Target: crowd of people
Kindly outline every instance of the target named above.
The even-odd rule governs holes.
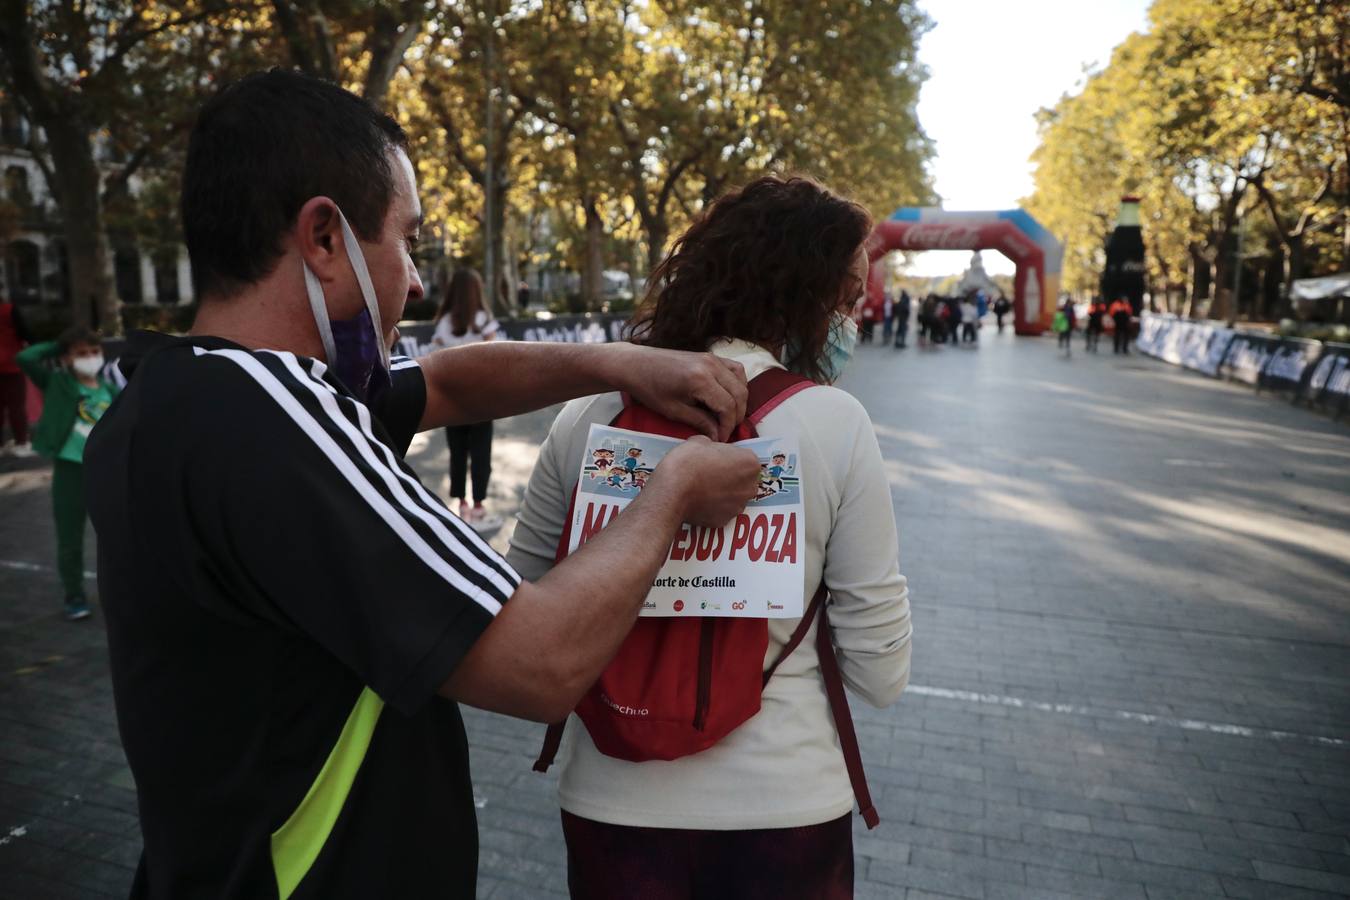
[[[1114,354],[1128,355],[1132,336],[1134,310],[1130,302],[1126,297],[1119,297],[1108,304],[1101,296],[1095,296],[1086,305],[1085,321],[1083,328],[1086,352],[1096,353],[1107,322],[1111,324]],[[1078,305],[1069,297],[1064,297],[1052,318],[1051,330],[1057,335],[1057,345],[1067,358],[1072,355],[1072,341],[1074,333],[1079,327]]]
[[[991,305],[984,291],[973,291],[962,296],[948,296],[931,294],[916,302],[905,288],[897,292],[887,291],[880,310],[868,303],[861,304],[857,314],[860,324],[860,344],[876,343],[875,331],[878,319],[882,326],[881,343],[899,349],[907,348],[911,326],[915,325],[919,345],[977,345],[983,321],[991,311],[995,316],[999,334],[1003,333],[1005,325],[1004,319],[1011,312],[1012,304],[1000,294]]]
[[[983,291],[973,291],[962,296],[930,294],[917,303],[904,288],[895,293],[888,290],[879,312],[873,304],[860,302],[855,314],[859,322],[861,344],[876,343],[876,324],[882,324],[881,343],[899,349],[906,348],[911,324],[916,326],[919,345],[976,346],[987,314],[993,314],[999,335],[1004,332],[1007,318],[1012,311],[1012,303],[1000,293],[991,304]],[[1128,355],[1134,326],[1133,307],[1127,298],[1119,297],[1109,303],[1099,296],[1084,304],[1078,304],[1066,296],[1056,309],[1049,330],[1056,335],[1058,348],[1067,356],[1071,356],[1073,335],[1079,330],[1083,332],[1086,352],[1096,353],[1103,333],[1110,327],[1114,354]]]

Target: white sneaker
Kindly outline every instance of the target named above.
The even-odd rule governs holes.
[[[37,455],[28,442],[23,444],[14,444],[11,448],[7,448],[8,455],[11,455],[17,458],[31,458]]]
[[[467,521],[474,530],[480,533],[494,532],[502,526],[503,520],[500,516],[489,514],[482,506],[476,506],[470,511]]]

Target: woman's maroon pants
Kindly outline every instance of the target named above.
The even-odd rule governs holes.
[[[567,848],[569,889],[573,900],[759,900],[788,900],[805,897],[814,900],[850,900],[853,896],[853,862],[852,829],[849,815],[821,824],[796,828],[717,831],[616,826],[561,812]]]

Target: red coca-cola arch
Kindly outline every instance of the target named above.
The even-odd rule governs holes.
[[[1024,210],[982,211],[949,211],[938,208],[903,208],[876,225],[867,245],[870,266],[867,302],[878,318],[884,302],[885,272],[879,262],[891,252],[899,250],[998,250],[1015,263],[1013,308],[1015,334],[1036,335],[1047,329],[1053,318],[1062,258],[1062,245]]]

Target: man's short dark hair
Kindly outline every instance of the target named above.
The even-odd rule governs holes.
[[[280,238],[293,224],[303,204],[315,196],[327,196],[338,204],[356,233],[369,242],[377,239],[392,198],[394,179],[390,150],[407,147],[407,135],[393,119],[375,109],[369,102],[331,83],[293,71],[275,69],[246,77],[220,90],[201,110],[190,137],[183,181],[182,218],[197,297],[228,296],[270,274],[281,252]]]

